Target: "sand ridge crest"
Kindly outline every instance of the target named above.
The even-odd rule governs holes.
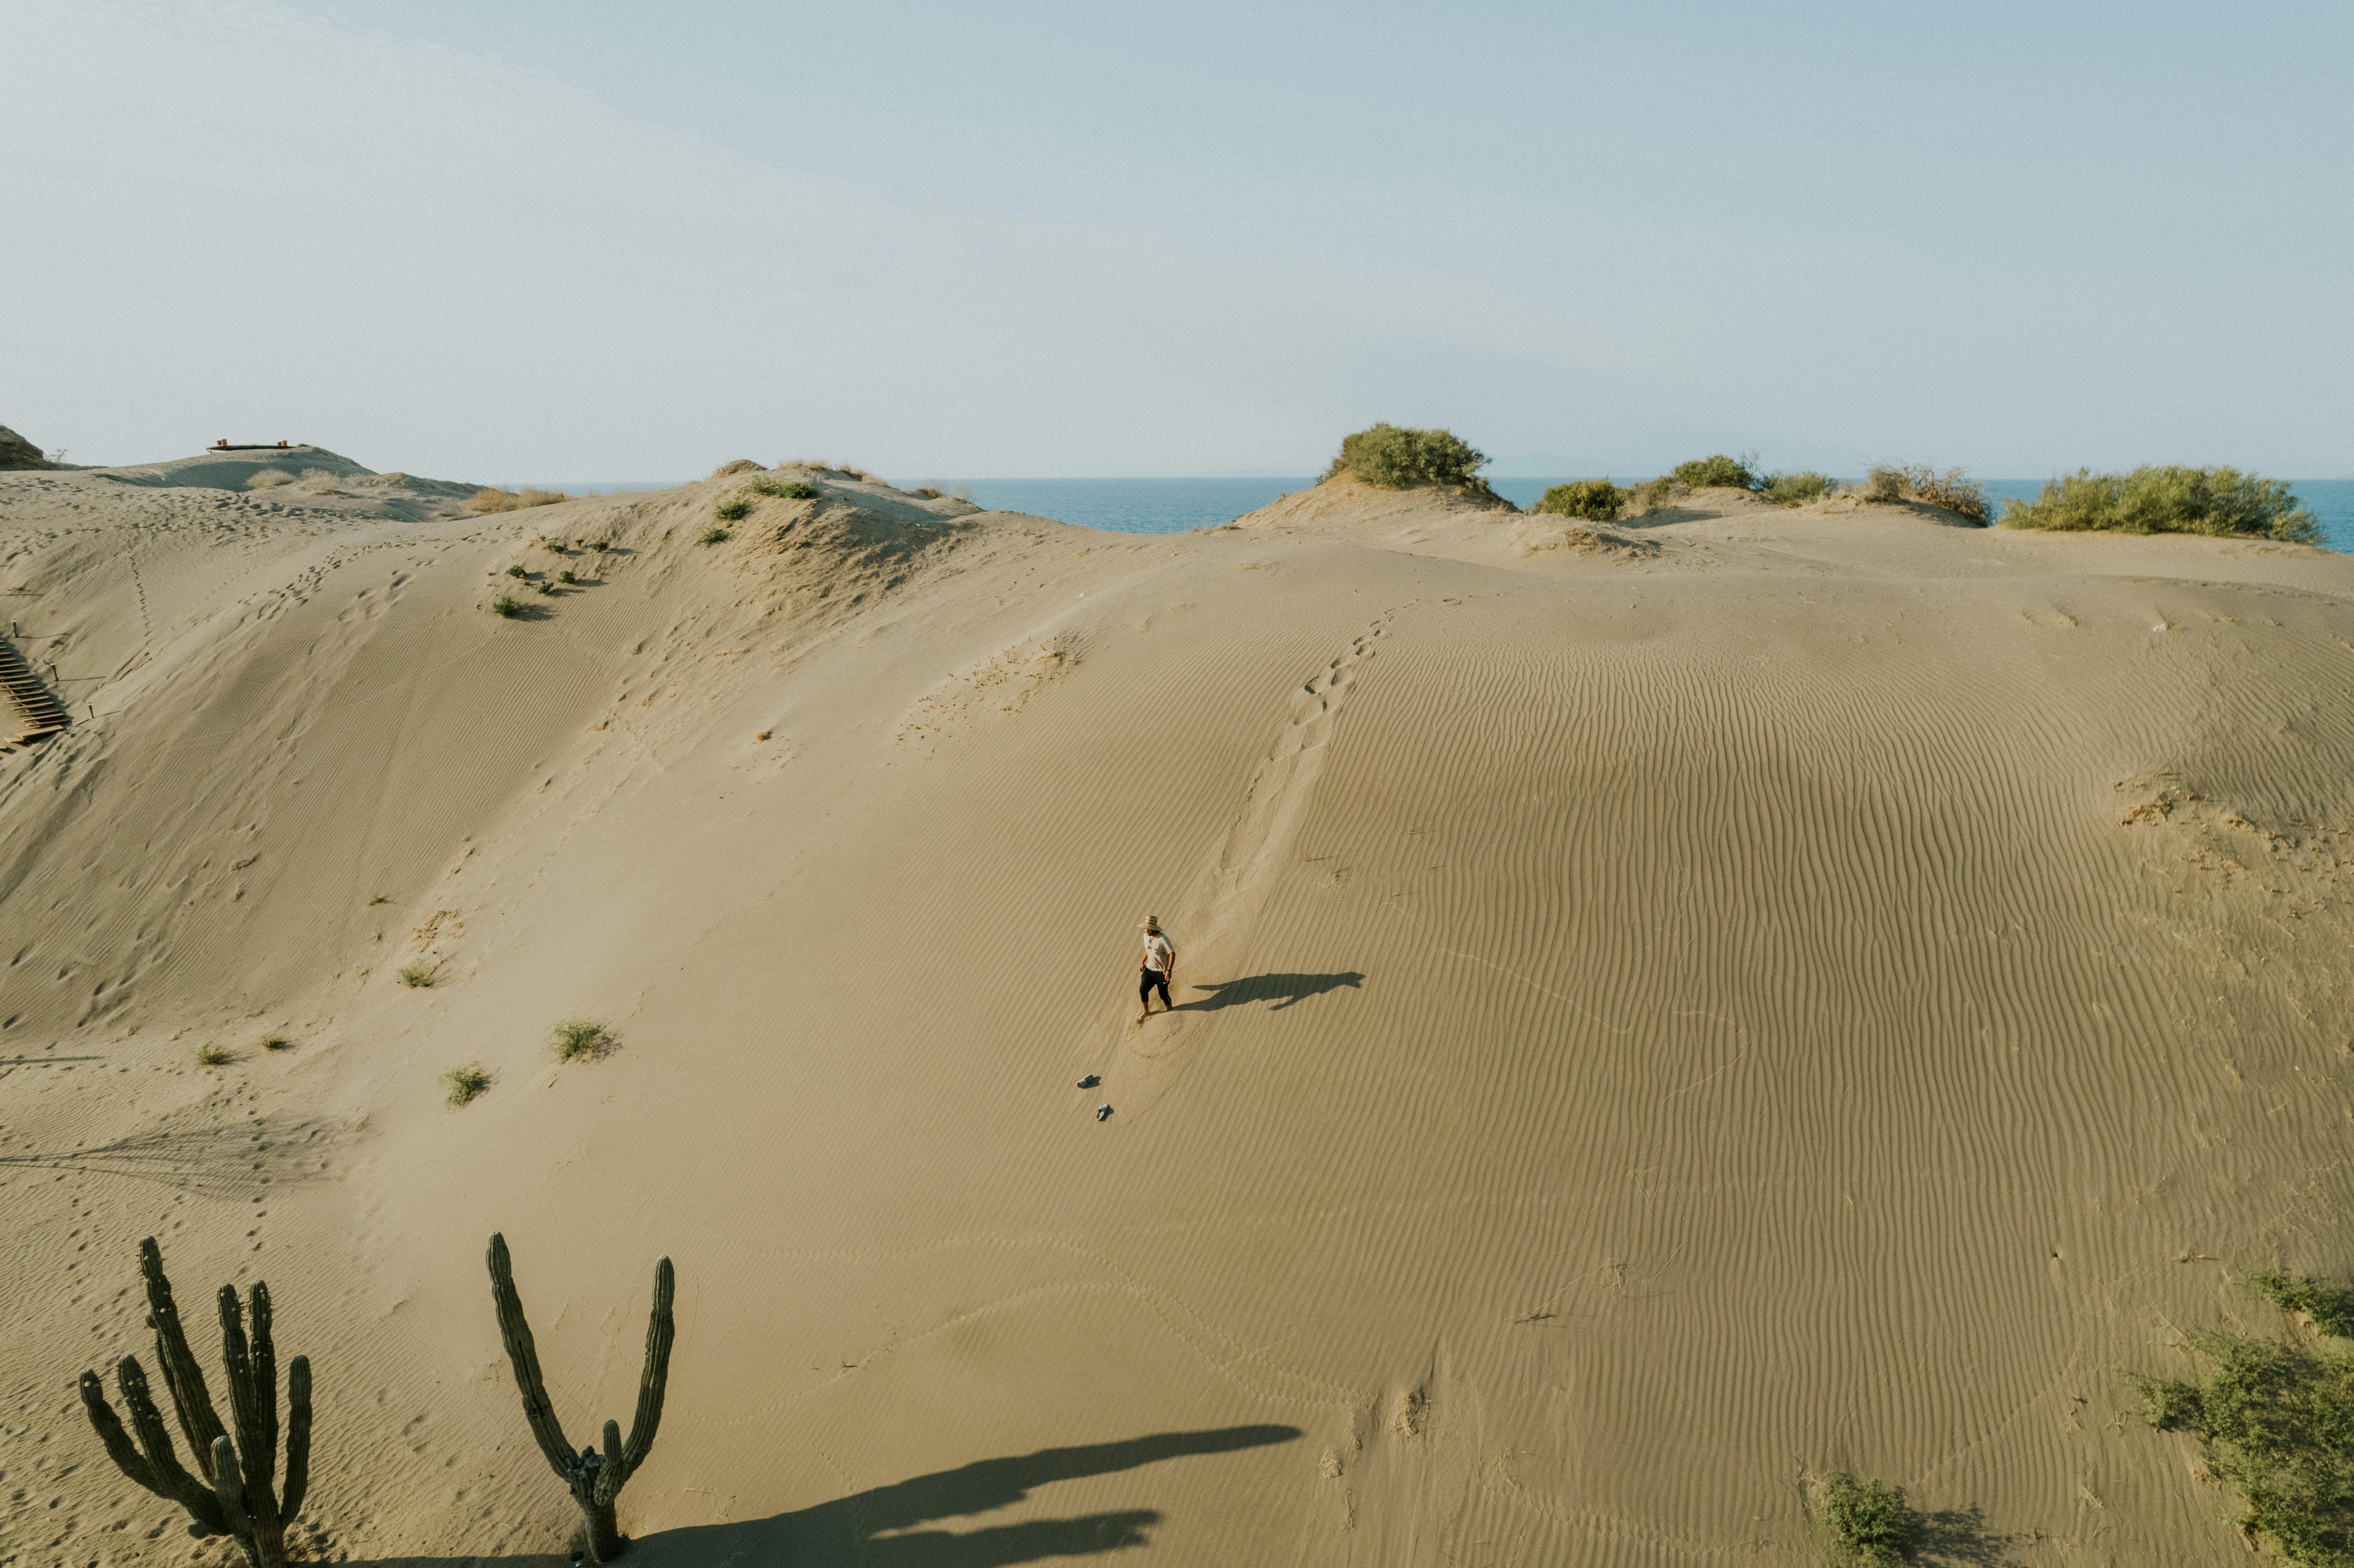
[[[816,502],[763,501],[722,544],[695,543],[743,472],[668,493],[419,522],[56,472],[0,478],[0,577],[39,597],[27,643],[99,717],[0,760],[0,1267],[27,1284],[5,1355],[0,1458],[48,1562],[185,1562],[179,1526],[90,1447],[71,1376],[146,1343],[126,1292],[136,1238],[159,1234],[184,1296],[267,1277],[284,1342],[319,1362],[313,1514],[356,1561],[543,1558],[569,1526],[500,1375],[480,1249],[493,1226],[528,1247],[533,1316],[566,1410],[628,1410],[650,1260],[677,1261],[681,1327],[664,1436],[622,1507],[646,1563],[1075,1555],[1146,1542],[1169,1562],[1357,1563],[1802,1561],[1815,1549],[1798,1475],[1847,1466],[2042,1552],[2222,1566],[2241,1543],[2105,1369],[2166,1370],[2179,1330],[2238,1309],[2228,1272],[2271,1260],[2327,1275],[2354,1185],[2347,780],[2354,776],[2354,562],[2196,541],[2007,537],[1900,516],[1769,512],[1610,527],[1658,558],[1513,554],[1518,514],[1384,496],[1293,521],[1146,540],[945,507],[826,468]],[[1180,943],[1179,1012],[1132,1032],[1137,919],[1154,911]],[[489,614],[510,564],[577,573],[525,621]],[[548,1031],[575,1017],[622,1032],[625,1050],[559,1065]],[[958,728],[929,761],[887,739],[930,699]],[[460,958],[422,989],[396,979],[424,944]],[[440,1075],[477,1061],[492,1086],[453,1109]],[[1079,668],[1033,679],[1050,643]]]

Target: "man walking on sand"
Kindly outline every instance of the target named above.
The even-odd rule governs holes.
[[[1174,973],[1174,949],[1161,930],[1156,916],[1148,916],[1140,928],[1143,934],[1143,954],[1140,968],[1140,1022],[1150,1018],[1151,995],[1157,990],[1165,1012],[1173,1011],[1170,994],[1170,984]]]

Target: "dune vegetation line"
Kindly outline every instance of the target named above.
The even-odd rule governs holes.
[[[2036,502],[2009,501],[1999,519],[1981,482],[1958,467],[1893,463],[1872,465],[1861,485],[1847,485],[1819,471],[1767,472],[1757,468],[1755,454],[1713,454],[1679,463],[1665,474],[1621,487],[1606,478],[1568,482],[1548,488],[1532,510],[1595,523],[1657,512],[1702,490],[1734,490],[1782,507],[1797,507],[1841,496],[1879,503],[1910,503],[1933,507],[1975,524],[2024,529],[2260,537],[2292,544],[2317,544],[2320,525],[2285,482],[2227,467],[2146,466],[2123,474],[2084,471],[2051,481]],[[1450,430],[1413,429],[1380,423],[1346,437],[1324,479],[1344,474],[1383,487],[1448,486],[1500,502],[1479,471],[1490,460]]]

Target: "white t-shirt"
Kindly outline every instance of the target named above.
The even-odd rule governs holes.
[[[1147,969],[1159,972],[1167,972],[1173,959],[1173,949],[1163,934],[1148,932],[1144,937],[1144,966]]]

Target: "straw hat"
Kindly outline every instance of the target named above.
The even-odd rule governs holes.
[[[1147,916],[1139,929],[1156,934],[1161,933],[1161,927],[1156,916]]]

